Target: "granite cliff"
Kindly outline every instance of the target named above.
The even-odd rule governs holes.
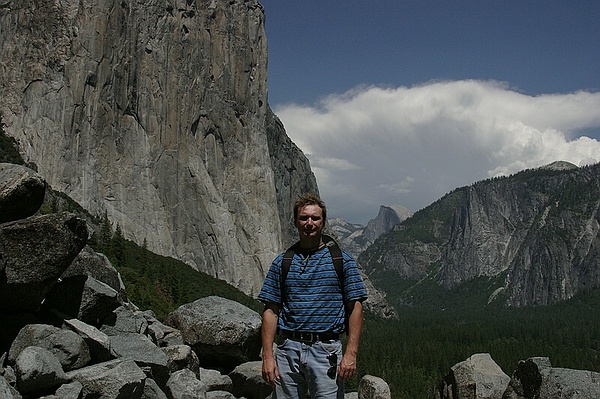
[[[571,298],[578,293],[600,288],[600,199],[600,164],[580,168],[566,163],[556,163],[543,168],[524,171],[512,176],[481,181],[470,186],[458,188],[395,227],[391,232],[384,234],[359,257],[359,261],[372,280],[383,285],[397,303],[414,303],[424,300],[431,302],[438,290],[453,291],[466,296],[469,290],[459,290],[467,284],[473,284],[471,292],[484,299],[480,306],[495,302],[508,306],[531,306],[552,304]]]
[[[94,215],[106,214],[128,239],[145,244],[154,252],[183,260],[194,268],[223,279],[251,295],[256,294],[270,261],[293,238],[290,222],[291,203],[300,192],[318,190],[307,159],[288,137],[267,103],[267,44],[264,29],[264,10],[257,0],[208,1],[178,0],[136,2],[130,0],[34,1],[8,0],[0,7],[0,109],[7,133],[18,141],[23,159],[43,176],[51,187],[69,195]]]

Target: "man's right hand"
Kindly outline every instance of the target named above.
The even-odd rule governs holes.
[[[267,304],[264,309],[262,316],[261,336],[263,352],[262,357],[263,357],[262,370],[263,379],[273,387],[280,378],[273,351],[273,344],[276,332],[279,310],[279,306],[275,304]]]
[[[277,366],[275,361],[273,357],[267,357],[263,359],[262,367],[262,371],[263,379],[272,386],[276,385],[275,384],[280,378]]]

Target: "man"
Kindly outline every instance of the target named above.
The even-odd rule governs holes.
[[[362,302],[368,296],[354,259],[347,252],[342,252],[343,264],[343,276],[340,282],[329,248],[325,245],[323,231],[326,221],[326,208],[324,203],[317,195],[307,194],[298,199],[294,206],[294,221],[299,233],[299,242],[294,246],[295,250],[285,280],[281,277],[284,254],[280,254],[271,265],[258,298],[266,305],[262,314],[263,378],[274,387],[273,399],[292,398],[325,398],[344,398],[344,380],[356,375],[357,357],[363,319]],[[344,331],[348,334],[347,347],[342,357],[342,346],[339,337]],[[278,331],[277,348],[274,355],[273,344]]]

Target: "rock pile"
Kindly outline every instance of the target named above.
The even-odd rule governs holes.
[[[0,164],[0,260],[0,322],[3,328],[0,341],[0,398],[59,398],[63,399],[110,398],[244,398],[261,399],[270,395],[271,387],[262,381],[260,355],[260,318],[257,313],[236,302],[217,297],[207,297],[182,306],[170,314],[163,324],[149,311],[141,311],[129,301],[119,274],[104,255],[95,252],[87,246],[88,232],[86,222],[71,214],[35,215],[44,196],[45,181],[33,171],[18,165]],[[385,382],[369,377],[363,393],[353,393],[362,398],[385,398],[389,390]]]

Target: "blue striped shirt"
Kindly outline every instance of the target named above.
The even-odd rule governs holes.
[[[342,300],[342,292],[329,249],[325,247],[313,253],[307,254],[298,253],[294,254],[285,283],[285,294],[282,299],[281,286],[281,268],[283,253],[274,260],[267,274],[260,293],[258,299],[265,303],[272,303],[280,305],[280,312],[278,320],[278,328],[285,330],[307,332],[328,332],[341,333],[345,331],[345,307]],[[364,301],[367,297],[367,292],[354,259],[347,253],[343,252],[343,263],[344,279],[343,284],[345,301]]]

